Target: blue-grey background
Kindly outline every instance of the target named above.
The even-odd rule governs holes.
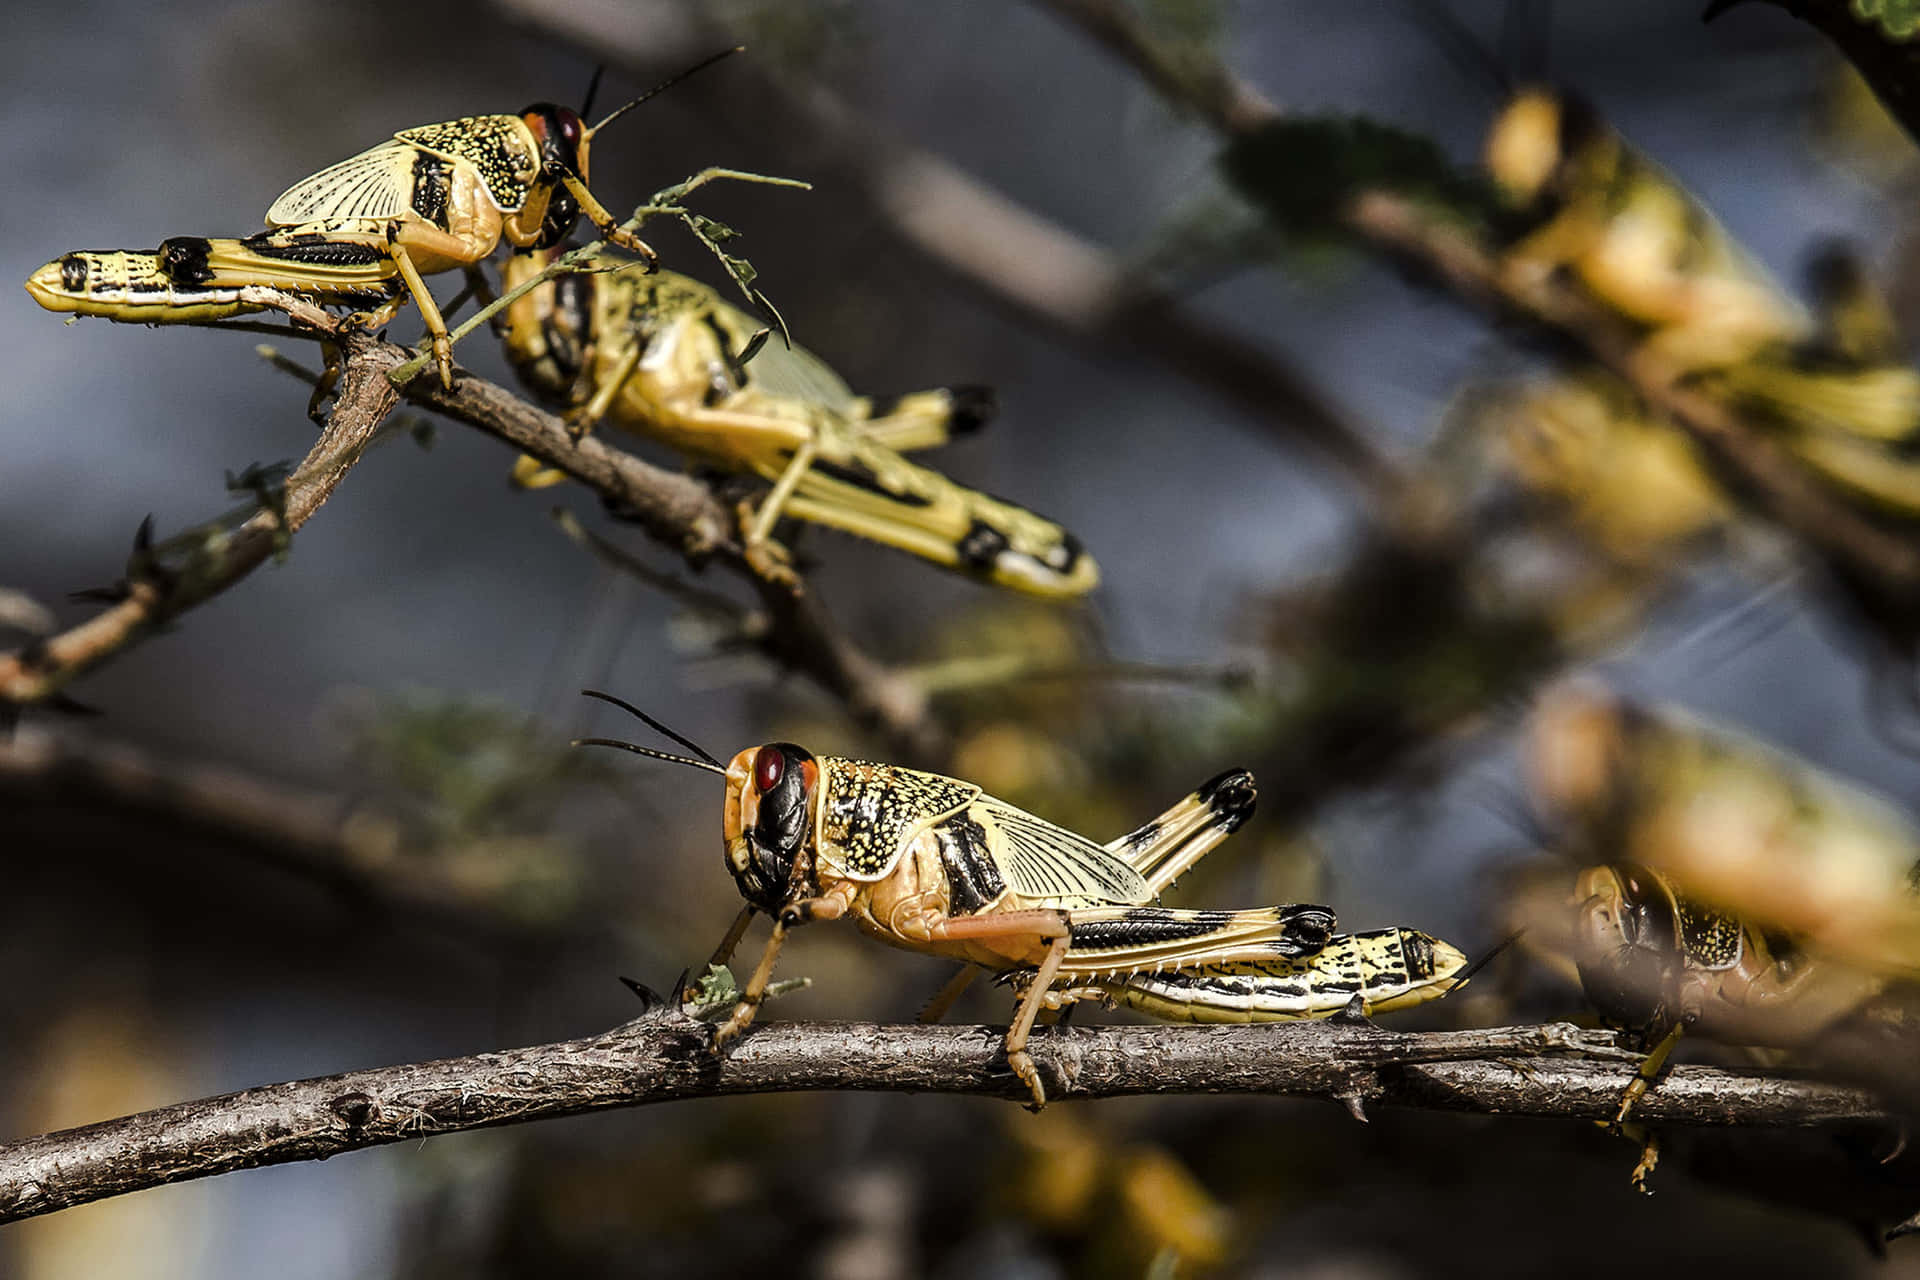
[[[550,497],[511,493],[502,445],[446,423],[429,451],[398,441],[370,455],[297,539],[292,553],[74,688],[104,715],[84,730],[172,759],[223,764],[319,793],[349,785],[341,719],[358,699],[416,689],[488,699],[570,734],[588,722],[572,690],[594,683],[629,695],[723,754],[766,737],[776,708],[836,732],[832,707],[802,688],[769,701],[765,676],[714,690],[692,680],[667,643],[665,602],[608,574],[554,531]],[[232,856],[144,864],[136,846],[98,864],[34,868],[35,848],[11,847],[0,883],[0,1004],[0,1123],[10,1135],[262,1082],[582,1033],[629,1015],[616,970],[664,985],[702,943],[659,942],[647,916],[571,981],[531,987],[516,958],[354,907]],[[1114,653],[1151,661],[1228,658],[1244,599],[1336,566],[1353,513],[1339,485],[1215,397],[1131,350],[1093,350],[1026,327],[915,258],[847,191],[810,192],[720,190],[700,203],[734,226],[797,335],[867,390],[985,381],[1000,389],[1002,420],[940,460],[957,477],[1055,514],[1097,551],[1107,579],[1091,609]],[[256,3],[9,5],[0,62],[0,158],[11,195],[0,241],[0,279],[16,279],[73,247],[146,247],[171,234],[243,235],[290,182],[410,125],[579,97],[594,58],[484,4]],[[255,357],[251,335],[60,322],[16,292],[0,316],[0,582],[81,618],[64,593],[115,578],[142,516],[175,530],[225,508],[222,472],[306,451],[305,391]],[[1123,259],[1211,184],[1212,137],[1167,112],[1132,75],[1045,13],[1010,0],[863,0],[803,6],[823,43],[815,73],[880,128],[940,156]],[[1816,238],[1846,234],[1885,264],[1904,222],[1895,200],[1810,141],[1817,96],[1835,61],[1810,30],[1761,5],[1703,28],[1692,5],[1565,5],[1552,19],[1552,67],[1707,201],[1742,242],[1785,279]],[[330,1278],[390,1275],[419,1186],[485,1182],[506,1134],[465,1135],[170,1188],[0,1231],[0,1274]],[[1787,593],[1762,605],[1777,626],[1716,632],[1711,620],[1752,589],[1732,581],[1685,599],[1603,669],[1626,690],[1680,699],[1905,799],[1916,770],[1867,728],[1865,671],[1837,631]],[[1247,273],[1205,289],[1190,305],[1287,356],[1396,453],[1418,449],[1448,396],[1496,347],[1477,320],[1355,260],[1301,273]],[[1493,100],[1390,3],[1227,5],[1224,48],[1236,70],[1290,108],[1361,111],[1420,129],[1470,157]],[[1459,784],[1422,803],[1337,808],[1320,827],[1343,919],[1412,919],[1475,946],[1490,941],[1474,872],[1516,837],[1472,799],[1479,779],[1511,787],[1510,755],[1496,733]],[[595,189],[616,209],[709,163],[810,176],[780,122],[730,116],[724,67],[640,110],[595,150]],[[672,928],[705,939],[733,909],[716,854],[718,791],[632,769],[633,895],[670,883]],[[981,590],[847,539],[817,538],[818,588],[862,643],[887,656],[919,655]],[[802,1099],[704,1105],[743,1127],[779,1106],[838,1169],[928,1108],[987,1115],[931,1100]],[[938,970],[845,937],[799,943],[793,965],[823,980],[803,1009],[845,1017],[906,1014],[831,995],[834,972],[900,965],[930,989]],[[683,1108],[550,1125],[570,1142],[643,1146],[698,1122]],[[1330,1245],[1333,1229],[1290,1225],[1329,1274],[1409,1274],[1407,1254]],[[1478,1127],[1389,1119],[1351,1142],[1459,1141],[1466,1184]],[[666,20],[650,77],[615,72],[609,92],[631,93],[707,51]],[[1678,1185],[1662,1221],[1750,1211]],[[1844,1230],[1825,1226],[1795,1243],[1840,1266],[1855,1259]],[[692,242],[668,229],[654,240],[673,264],[713,278]],[[1430,1244],[1441,1270],[1470,1264],[1466,1237]],[[505,379],[483,336],[461,349],[463,363]],[[1248,1112],[1282,1144],[1295,1107]],[[1501,5],[1454,6],[1491,40]],[[600,6],[641,25],[673,5]],[[1148,705],[1171,721],[1193,704],[1171,694]],[[1643,1211],[1607,1178],[1610,1213]],[[562,493],[584,520],[601,522],[593,502]],[[1803,1264],[1790,1248],[1759,1270]],[[1194,780],[1231,761],[1193,761]],[[1140,796],[1143,817],[1173,796]]]

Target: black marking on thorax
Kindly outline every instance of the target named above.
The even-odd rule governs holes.
[[[821,770],[829,781],[822,813],[821,836],[824,842],[841,850],[845,869],[857,878],[884,875],[895,863],[912,829],[957,811],[980,793],[977,787],[954,779],[860,761],[825,757]]]
[[[1415,981],[1423,982],[1432,978],[1436,970],[1436,957],[1432,939],[1423,934],[1403,930],[1401,936],[1402,951],[1405,958],[1409,976]]]
[[[498,207],[512,213],[524,207],[537,167],[527,153],[527,143],[518,117],[488,115],[403,130],[395,136],[420,148],[429,148],[474,165]]]
[[[448,208],[450,202],[452,166],[450,162],[428,151],[419,150],[415,152],[412,172],[413,184],[410,205],[413,210],[443,230],[449,229]]]
[[[711,332],[732,385],[732,390],[743,388],[748,384],[750,375],[732,345],[732,337],[720,322],[717,311],[713,309],[706,309],[700,319]],[[722,390],[717,385],[712,390],[716,392]]]
[[[1005,884],[989,847],[985,828],[963,811],[947,819],[933,829],[949,888],[949,913],[956,916],[973,914],[1005,893]]]

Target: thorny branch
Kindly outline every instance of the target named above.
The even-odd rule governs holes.
[[[736,537],[734,516],[706,486],[688,475],[659,468],[590,436],[576,441],[563,422],[495,384],[462,371],[449,392],[432,379],[416,379],[397,392],[387,375],[413,357],[412,351],[359,334],[339,334],[343,360],[338,399],[316,446],[285,482],[284,514],[263,508],[230,534],[199,547],[182,570],[137,565],[130,571],[123,599],[92,619],[0,658],[0,700],[24,704],[49,698],[64,685],[251,573],[319,508],[360,455],[399,396],[498,437],[587,485],[658,541],[697,564],[716,559],[751,582],[771,623],[756,643],[778,663],[803,673],[846,704],[858,719],[884,733],[906,758],[931,759],[942,741],[918,686],[867,656],[841,634],[813,595],[764,580],[748,564]],[[337,323],[324,310],[298,299],[275,294],[272,300],[306,330],[333,334]]]
[[[757,1029],[725,1058],[709,1052],[710,1025],[666,1012],[582,1039],[261,1087],[0,1145],[0,1223],[135,1191],[252,1167],[313,1159],[437,1134],[695,1097],[822,1090],[936,1091],[1023,1100],[1028,1092],[1005,1067],[998,1028],[779,1022]],[[1066,1099],[1191,1092],[1306,1096],[1337,1101],[1362,1118],[1367,1104],[1595,1120],[1610,1118],[1639,1057],[1616,1047],[1613,1035],[1561,1025],[1408,1034],[1339,1020],[1264,1027],[1125,1026],[1036,1032],[1032,1047],[1056,1097]],[[1674,1068],[1636,1109],[1645,1123],[1801,1126],[1885,1118],[1870,1094],[1838,1086],[1696,1067]]]
[[[358,459],[398,398],[383,377],[375,377],[363,354],[379,345],[364,336],[348,335],[342,339],[346,355],[338,399],[316,444],[285,481],[283,501],[276,510],[263,507],[229,534],[203,540],[184,569],[174,570],[156,562],[144,545],[145,526],[120,600],[86,622],[0,657],[0,700],[22,704],[49,699],[73,680],[164,626],[168,621],[227,589],[257,568],[319,509]]]

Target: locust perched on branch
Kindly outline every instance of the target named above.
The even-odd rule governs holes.
[[[1136,831],[1103,845],[1036,817],[961,779],[875,762],[815,754],[792,743],[772,743],[740,751],[726,765],[616,697],[588,694],[622,707],[697,754],[682,757],[611,739],[582,739],[714,772],[726,779],[723,825],[726,865],[746,903],[711,962],[726,964],[756,912],[773,918],[773,930],[732,1014],[714,1035],[721,1048],[751,1026],[789,930],[817,920],[850,919],[871,936],[896,947],[949,957],[1002,975],[1020,994],[1004,1043],[1010,1067],[1042,1107],[1047,1091],[1026,1044],[1039,1011],[1089,999],[1121,1003],[1164,1017],[1203,1022],[1252,1022],[1324,1017],[1350,1007],[1392,1009],[1444,996],[1466,964],[1462,952],[1434,937],[1406,927],[1339,936],[1331,908],[1300,904],[1232,911],[1157,906],[1159,895],[1250,817],[1257,797],[1252,776],[1243,770],[1224,772]]]

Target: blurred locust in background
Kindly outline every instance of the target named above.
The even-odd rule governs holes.
[[[1863,1019],[1908,1040],[1917,1024],[1900,1002],[1920,975],[1920,900],[1914,896],[1920,838],[1887,803],[1747,738],[1697,723],[1672,711],[1642,709],[1585,687],[1565,687],[1546,698],[1531,728],[1529,760],[1537,800],[1565,853],[1593,862],[1576,878],[1571,926],[1561,936],[1588,998],[1605,1019],[1639,1034],[1648,1055],[1624,1094],[1614,1126],[1623,1126],[1683,1035],[1693,1034],[1731,1044],[1795,1050],[1814,1048],[1841,1023]],[[1658,1154],[1651,1138],[1634,1181],[1640,1186]]]
[[[1920,518],[1920,468],[1908,454],[1920,434],[1920,375],[1904,361],[1890,312],[1851,257],[1830,248],[1816,258],[1810,275],[1819,313],[1813,318],[1757,265],[1698,201],[1667,172],[1634,149],[1579,98],[1538,88],[1519,93],[1499,115],[1486,141],[1487,168],[1519,231],[1503,249],[1502,271],[1524,285],[1564,270],[1593,298],[1643,330],[1635,361],[1657,378],[1691,380],[1775,430],[1797,460],[1855,501],[1900,518]]]

